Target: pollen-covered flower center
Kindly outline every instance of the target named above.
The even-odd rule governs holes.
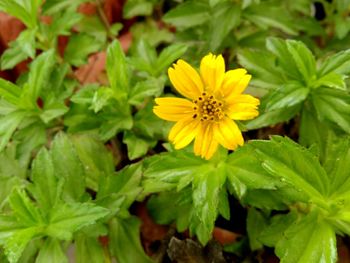
[[[193,101],[196,105],[195,104],[194,109],[196,112],[193,116],[194,119],[198,118],[202,121],[217,121],[223,118],[224,117],[223,108],[223,103],[212,95],[207,93],[208,92],[203,92],[202,95]]]

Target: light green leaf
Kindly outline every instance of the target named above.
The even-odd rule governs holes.
[[[132,263],[139,262],[148,263],[152,263],[152,260],[145,254],[144,250],[141,245],[140,240],[140,235],[139,231],[140,225],[140,221],[135,217],[131,217],[127,219],[120,219],[114,218],[110,223],[110,230],[109,234],[110,248],[111,252],[116,258],[118,262],[123,263]]]
[[[321,77],[312,83],[311,86],[313,88],[317,88],[321,86],[324,86],[337,89],[346,90],[345,76],[342,75],[334,72],[331,72]]]
[[[46,262],[55,263],[68,263],[68,259],[66,255],[62,250],[61,244],[60,243],[57,239],[49,238],[44,241],[44,243],[40,248],[39,253],[36,259],[35,263],[48,263]]]
[[[129,87],[129,77],[130,73],[129,70],[124,53],[119,42],[120,41],[115,41],[107,48],[107,61],[106,68],[109,81],[111,86],[115,93],[115,96],[119,98],[126,98],[128,93]]]
[[[17,105],[19,101],[19,97],[21,93],[21,89],[16,85],[9,81],[0,78],[0,96],[6,100],[7,101],[15,105]]]
[[[21,2],[16,0],[1,0],[0,3],[0,10],[5,12],[17,18],[23,22],[28,28],[33,28],[36,26],[37,22],[37,14],[35,13],[31,13],[36,10],[31,10],[27,8],[26,3]]]
[[[154,1],[150,0],[128,0],[124,6],[123,11],[123,17],[127,19],[132,18],[136,16],[147,16],[152,14],[153,9]]]
[[[59,133],[55,138],[52,144],[51,151],[50,151],[52,159],[55,172],[55,176],[58,178],[64,178],[63,190],[62,194],[64,199],[68,201],[76,201],[80,200],[85,192],[85,184],[84,169],[82,164],[78,157],[77,153],[73,146],[72,142],[68,138],[68,136],[63,134],[64,133]]]
[[[33,182],[32,192],[36,200],[39,204],[43,211],[47,212],[51,210],[57,203],[60,194],[58,186],[58,178],[55,177],[53,163],[50,155],[46,149],[42,148],[37,155],[32,165],[32,173],[31,177]]]
[[[29,198],[27,194],[26,194],[24,190],[15,189],[11,194],[9,197],[9,203],[13,212],[14,215],[20,223],[24,225],[29,227],[31,226],[35,226],[43,223],[43,219],[41,214],[39,210]]]
[[[75,239],[76,253],[76,263],[84,263],[89,262],[94,263],[105,262],[104,250],[100,243],[96,237],[89,237],[85,235],[81,234],[78,234]]]
[[[186,51],[188,47],[187,45],[183,44],[173,44],[163,49],[160,54],[156,61],[156,75],[158,75],[165,71],[174,61],[182,56]]]
[[[31,63],[28,77],[28,81],[24,87],[21,98],[23,105],[27,105],[25,102],[31,103],[31,107],[36,107],[36,103],[37,99],[40,95],[42,89],[44,89],[48,82],[55,63],[55,59],[54,50],[50,50],[45,52],[40,55]]]
[[[83,227],[94,224],[97,220],[102,218],[109,214],[109,210],[91,203],[78,203],[60,204],[55,207],[52,211],[50,216],[48,225],[46,228],[45,233],[49,236],[60,239],[67,240],[72,239],[72,234]]]
[[[349,73],[350,69],[350,50],[345,50],[337,53],[333,55],[327,57],[323,63],[318,71],[318,76],[323,76],[329,73],[333,72],[341,74],[345,74]]]
[[[19,36],[13,41],[9,43],[9,48],[5,50],[1,57],[1,70],[11,69],[21,62],[28,58],[28,57],[33,58],[35,57],[35,50],[36,52],[35,46],[36,42],[35,41],[35,35],[37,31],[36,29],[28,29],[21,32]]]
[[[31,228],[27,228],[20,230],[16,231],[10,238],[8,238],[4,246],[5,252],[6,255],[10,263],[17,263],[22,253],[26,247],[29,242],[36,236],[40,235],[42,231],[40,227],[29,227]]]

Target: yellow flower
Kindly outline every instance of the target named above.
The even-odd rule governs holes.
[[[242,94],[251,79],[251,75],[248,75],[246,69],[240,68],[225,72],[225,63],[222,55],[216,56],[210,53],[201,60],[200,69],[200,74],[191,66],[183,60],[178,60],[168,71],[169,77],[173,85],[179,93],[189,99],[169,97],[155,99],[156,105],[153,109],[154,113],[159,117],[166,120],[176,122],[172,128],[169,135],[169,140],[174,144],[176,149],[182,148],[188,145],[194,138],[194,152],[203,158],[210,159],[216,151],[219,144],[228,149],[233,150],[244,143],[242,134],[234,120],[246,120],[254,118],[258,115],[258,110],[259,100],[250,95]]]

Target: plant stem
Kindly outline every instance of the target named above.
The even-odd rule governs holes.
[[[100,18],[106,30],[107,36],[111,41],[112,39],[113,41],[114,37],[111,32],[110,28],[110,24],[103,9],[103,4],[102,0],[95,0],[97,7],[97,11]]]

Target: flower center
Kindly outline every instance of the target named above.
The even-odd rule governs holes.
[[[196,104],[193,108],[197,112],[193,115],[193,119],[200,118],[201,121],[218,121],[224,117],[223,108],[223,103],[212,95],[207,93],[208,92],[203,92],[201,96],[200,96],[192,102]]]

